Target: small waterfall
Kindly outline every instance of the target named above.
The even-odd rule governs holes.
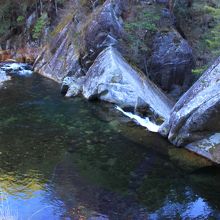
[[[141,117],[130,112],[127,112],[123,111],[123,109],[118,106],[116,106],[116,109],[123,113],[125,115],[133,120],[140,125],[144,127],[148,130],[152,132],[158,132],[160,126],[156,125],[157,124],[152,123],[148,117],[142,118]]]

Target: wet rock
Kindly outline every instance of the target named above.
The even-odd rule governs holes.
[[[12,55],[11,55],[10,51],[4,50],[0,50],[0,62],[3,62],[9,59],[12,59]]]
[[[82,86],[85,79],[85,77],[79,77],[73,76],[71,77],[65,77],[62,84],[61,89],[61,93],[67,97],[74,97],[80,94],[82,90]]]
[[[170,142],[177,146],[183,146],[193,151],[210,159],[215,162],[220,163],[220,93],[220,56],[216,61],[202,76],[181,98],[174,107],[171,113],[170,119],[165,122],[160,129],[160,133],[164,136],[168,138]]]
[[[127,63],[116,49],[112,47],[109,47],[104,50],[97,58],[94,63],[87,72],[85,81],[83,85],[82,93],[84,97],[91,100],[94,99],[98,99],[117,104],[124,107],[140,107],[136,105],[141,103],[144,107],[151,108],[155,113],[156,113],[164,118],[168,118],[172,104],[166,96],[143,74],[136,71]],[[142,100],[141,102],[138,100]]]
[[[0,71],[0,85],[1,87],[2,83],[11,79],[11,77],[7,75],[5,71],[1,70]]]
[[[153,44],[152,53],[150,64],[150,78],[158,85],[163,89],[171,93],[172,88],[178,88],[175,86],[179,86],[187,89],[190,85],[191,78],[192,76],[191,71],[193,63],[193,59],[192,50],[190,46],[186,40],[182,38],[182,37],[176,30],[172,30],[168,32],[160,33],[156,34]]]

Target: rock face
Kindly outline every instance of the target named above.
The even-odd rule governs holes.
[[[55,33],[51,40],[50,38],[50,43],[45,46],[35,62],[34,67],[35,71],[58,82],[62,82],[63,78],[70,75],[74,75],[82,70],[86,72],[97,56],[105,47],[117,44],[117,40],[122,35],[123,29],[119,20],[120,9],[122,4],[119,0],[116,5],[113,1],[106,1],[100,8],[91,13],[90,18],[85,18],[86,15],[82,16],[82,13],[73,8],[74,13],[66,15],[54,31]],[[80,8],[80,3],[75,2],[75,8]],[[66,25],[62,26],[64,22]]]
[[[177,32],[177,31],[173,30],[167,33],[158,33],[155,37],[153,44],[151,60],[150,65],[150,78],[158,85],[163,89],[169,92],[175,89],[176,86],[183,87],[188,87],[190,82],[191,76],[191,72],[193,61],[192,50],[187,41]]]
[[[168,137],[170,142],[177,146],[183,146],[218,163],[220,163],[220,94],[220,57],[216,61],[202,76],[181,98],[174,107],[171,114],[170,119],[165,122],[160,128],[160,132],[163,136]]]
[[[78,61],[78,55],[76,52],[74,44],[73,46],[72,37],[72,31],[71,33],[73,23],[69,22],[51,41],[51,44],[46,45],[41,53],[37,58],[35,62],[34,67],[35,71],[43,75],[56,81],[61,83],[64,77],[72,72],[76,72],[80,69]]]
[[[143,74],[136,71],[126,62],[120,54],[113,46],[117,47],[119,38],[123,37],[124,31],[121,16],[125,1],[117,1],[107,0],[90,15],[90,18],[85,21],[79,16],[71,17],[69,23],[59,31],[51,41],[50,45],[46,45],[43,51],[38,57],[34,66],[34,70],[45,76],[53,79],[59,82],[63,82],[61,92],[69,97],[81,94],[87,99],[98,99],[114,103],[124,107],[143,107],[166,119],[168,118],[172,105],[168,98],[150,81]],[[81,41],[78,46],[82,46],[82,48],[75,49],[77,43],[72,40],[76,33],[80,34]]]
[[[109,46],[109,44],[114,44],[114,40],[110,40],[113,39],[118,39],[122,36],[124,31],[121,23],[119,18],[121,13],[121,5],[118,1],[107,0],[103,5],[99,11],[92,16],[92,20],[91,21],[88,25],[85,34],[85,44],[87,50],[93,50],[93,51],[101,47],[105,46]]]
[[[119,39],[123,38],[124,35],[123,22],[121,18],[122,12],[123,12],[124,4],[122,0],[107,0],[97,9],[91,14],[91,18],[87,21],[87,23],[83,29],[83,33],[81,37],[83,42],[81,50],[82,55],[81,64],[83,68],[87,70],[91,66],[95,59],[101,51],[105,48],[109,46],[115,46],[119,44]]]
[[[168,120],[172,104],[164,94],[143,74],[136,71],[127,63],[116,49],[112,47],[108,47],[98,56],[94,63],[90,68],[85,76],[84,80],[81,80],[81,90],[84,97],[88,99],[98,99],[106,101],[117,104],[123,107],[137,107],[141,106],[149,109],[153,112]],[[76,88],[77,92],[80,89]],[[75,84],[75,80],[73,86],[73,88]]]

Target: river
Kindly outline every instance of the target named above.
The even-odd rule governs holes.
[[[220,219],[220,168],[213,166],[210,162],[183,149],[175,148],[157,134],[148,132],[143,128],[138,126],[116,110],[114,105],[96,102],[89,102],[80,97],[72,99],[66,99],[60,95],[60,86],[56,83],[37,74],[26,76],[13,76],[12,80],[5,82],[0,92],[0,219],[5,219],[1,216],[14,220],[63,220],[79,220],[105,220],[188,219]]]

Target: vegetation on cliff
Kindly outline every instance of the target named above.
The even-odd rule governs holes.
[[[178,3],[175,8],[174,12],[177,18],[177,21],[186,38],[192,46],[194,51],[195,61],[195,69],[192,71],[197,74],[201,74],[208,66],[214,59],[220,55],[220,36],[219,38],[220,30],[220,2],[217,0],[194,0],[191,8],[187,8],[181,1],[177,1]]]
[[[53,0],[49,1],[45,0],[4,0],[0,2],[0,24],[1,22],[0,31],[0,42],[5,43],[4,41],[15,35],[22,34],[20,33],[24,32],[27,25],[28,19],[31,14],[34,13],[36,18],[31,28],[31,34],[34,40],[40,37],[40,34],[45,26],[46,22],[52,23],[54,19],[55,15],[57,15],[58,8],[64,4],[65,0]]]

